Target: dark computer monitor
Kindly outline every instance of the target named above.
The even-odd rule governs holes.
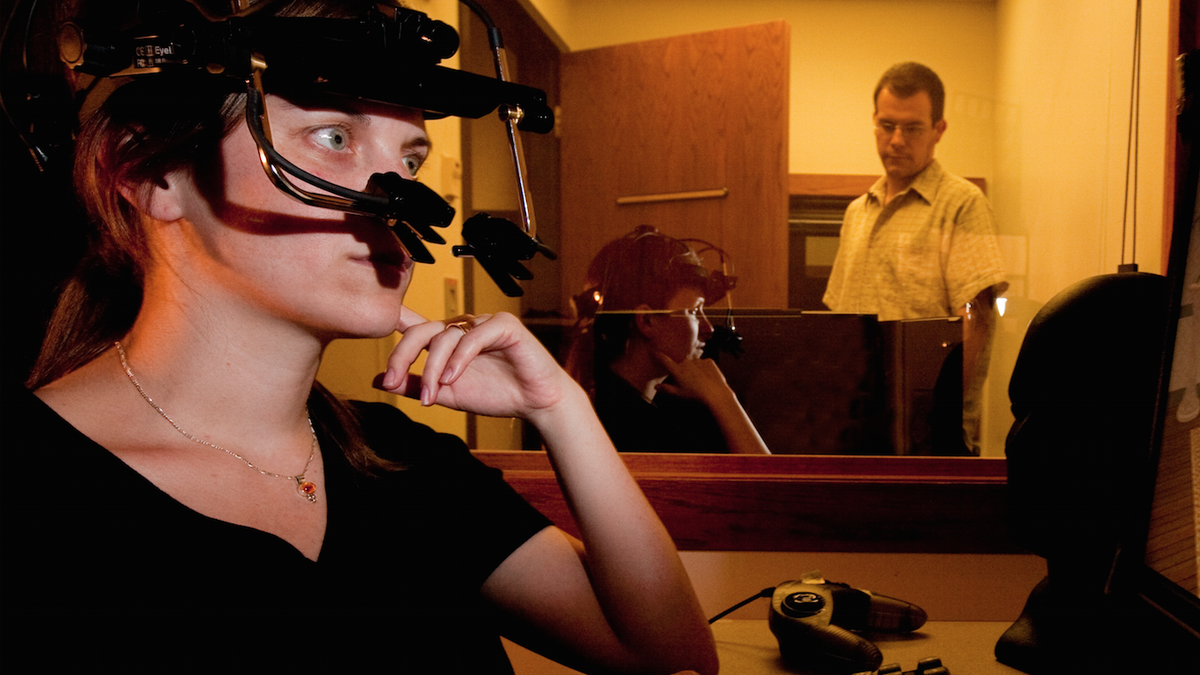
[[[1165,621],[1163,631],[1177,630],[1181,645],[1200,655],[1200,529],[1200,382],[1200,220],[1189,219],[1175,229],[1168,277],[1172,293],[1167,347],[1164,354],[1155,431],[1152,487],[1148,487],[1150,507],[1137,532],[1132,534],[1121,582],[1135,593],[1148,613]]]
[[[1200,665],[1200,420],[1200,215],[1196,198],[1200,177],[1200,147],[1192,150],[1176,203],[1167,277],[1171,295],[1156,412],[1151,469],[1146,479],[1146,510],[1123,550],[1114,580],[1115,587],[1136,597],[1135,611],[1143,613],[1136,619],[1151,622],[1148,650],[1168,649],[1180,664]],[[1191,145],[1199,129],[1195,109],[1180,119],[1180,131]]]

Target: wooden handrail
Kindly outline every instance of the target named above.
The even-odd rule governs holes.
[[[747,456],[668,454],[623,454],[623,459],[681,550],[818,551],[933,553],[1021,553],[1007,532],[1006,460],[983,458],[824,456]],[[563,529],[577,534],[545,452],[475,451],[480,460],[502,470],[511,485]]]

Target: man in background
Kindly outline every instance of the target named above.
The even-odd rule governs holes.
[[[873,121],[877,148],[885,173],[868,192],[850,204],[841,227],[839,248],[823,301],[833,311],[876,314],[881,321],[963,315],[963,360],[964,444],[967,451],[977,453],[982,383],[986,376],[994,320],[994,299],[1007,288],[996,239],[993,214],[984,194],[971,182],[943,171],[933,153],[948,125],[943,116],[945,96],[941,79],[925,65],[910,62],[897,64],[884,73],[875,89]]]

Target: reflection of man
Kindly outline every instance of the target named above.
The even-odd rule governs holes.
[[[838,252],[824,298],[825,304],[835,311],[878,314],[881,320],[964,315],[963,359],[964,420],[969,448],[978,436],[979,395],[986,370],[992,331],[994,297],[1007,288],[998,250],[992,212],[982,192],[970,182],[945,172],[934,158],[934,149],[948,126],[943,116],[945,90],[935,72],[917,63],[901,63],[887,70],[876,87],[874,120],[877,149],[886,174],[867,193],[854,201],[845,213]]]

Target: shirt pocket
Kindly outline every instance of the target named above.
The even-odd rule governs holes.
[[[948,315],[946,289],[943,277],[939,241],[926,233],[906,233],[899,237],[897,245],[897,263],[896,272],[898,284],[903,291],[907,311],[905,319]]]

